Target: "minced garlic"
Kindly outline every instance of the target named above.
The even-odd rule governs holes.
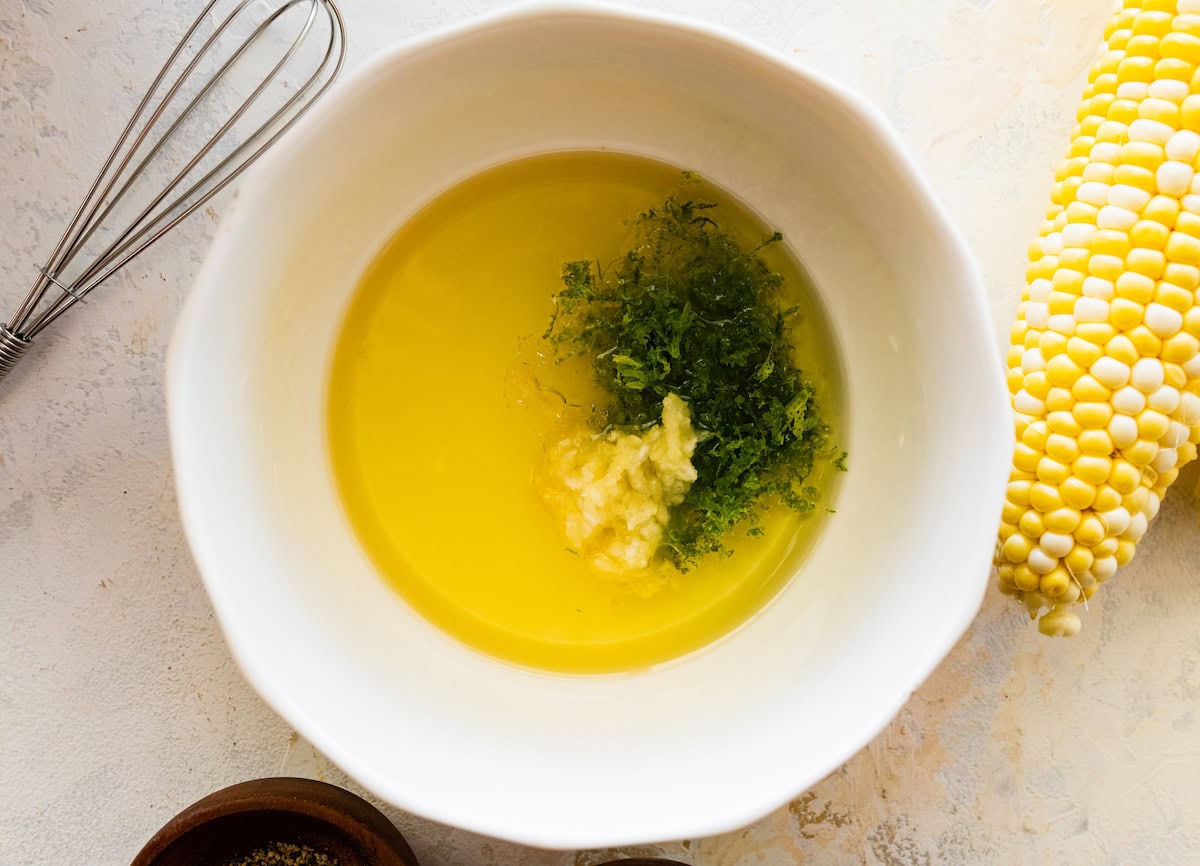
[[[539,489],[569,545],[597,571],[615,575],[648,568],[661,544],[671,507],[681,502],[698,475],[691,461],[698,440],[686,401],[670,393],[663,400],[662,421],[639,434],[613,431],[601,436],[584,431],[559,441],[548,448]]]

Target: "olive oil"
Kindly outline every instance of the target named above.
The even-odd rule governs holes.
[[[628,248],[637,214],[681,188],[680,169],[643,158],[598,151],[535,156],[487,170],[442,194],[402,226],[366,271],[351,301],[334,353],[327,398],[329,454],[347,516],[369,556],[407,602],[434,624],[470,647],[510,662],[547,670],[574,673],[626,671],[654,665],[698,649],[736,628],[780,590],[820,525],[827,499],[805,518],[779,507],[762,520],[762,535],[732,539],[733,556],[709,558],[687,573],[672,572],[651,587],[599,576],[564,545],[536,492],[533,479],[555,419],[596,397],[586,367],[544,365],[535,347],[552,315],[563,262],[596,257],[609,261]],[[836,354],[821,310],[796,262],[777,243],[761,255],[785,279],[786,302],[799,307],[792,330],[798,366],[812,383],[835,432],[840,430]],[[720,204],[723,229],[754,244],[771,232],[724,192],[692,178],[687,195]],[[836,473],[821,465],[811,480],[826,496]]]

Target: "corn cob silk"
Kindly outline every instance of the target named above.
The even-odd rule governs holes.
[[[1079,609],[1120,566],[1129,562],[1180,468],[1196,457],[1200,426],[1200,0],[1127,0],[1119,3],[1107,25],[1101,49],[1090,70],[1068,153],[1057,170],[1047,217],[1029,251],[1026,285],[1012,331],[1006,364],[1017,438],[996,557],[999,588],[1023,602],[1044,634],[1072,636],[1080,627]]]

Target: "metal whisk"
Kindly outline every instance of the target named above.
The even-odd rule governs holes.
[[[152,83],[26,297],[7,324],[0,324],[0,381],[12,370],[42,330],[236,179],[248,167],[273,145],[332,84],[344,64],[346,49],[344,22],[334,0],[242,0],[223,17],[215,10],[223,0],[209,0]],[[177,158],[170,150],[184,145],[179,130],[212,119],[197,111],[203,103],[219,100],[221,87],[234,88],[239,65],[251,57],[256,46],[265,53],[268,45],[276,52],[266,74],[252,76],[249,94],[221,110],[217,131],[200,136],[204,143]],[[164,167],[170,180],[149,195],[149,202],[132,204],[137,214],[125,224],[112,226],[121,205],[129,206],[130,191]],[[91,242],[102,247],[95,255],[84,249]],[[317,48],[307,52],[301,47],[312,38]]]

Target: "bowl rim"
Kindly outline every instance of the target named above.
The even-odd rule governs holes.
[[[990,337],[992,328],[982,276],[968,245],[896,132],[880,109],[852,89],[792,57],[721,25],[698,21],[681,14],[635,9],[596,0],[527,0],[415,36],[379,51],[349,72],[243,180],[220,224],[201,270],[179,316],[167,356],[167,401],[171,448],[180,513],[188,543],[234,660],[257,692],[338,766],[376,795],[415,814],[475,832],[547,849],[595,848],[707,836],[739,829],[759,820],[803,792],[807,787],[747,791],[718,811],[700,816],[665,813],[636,827],[599,828],[594,820],[571,828],[532,822],[522,826],[503,825],[489,815],[464,815],[446,800],[420,801],[409,788],[375,771],[370,762],[310,720],[288,695],[276,687],[267,666],[260,664],[254,640],[229,628],[220,591],[206,576],[211,536],[188,488],[193,471],[181,455],[192,450],[183,423],[185,355],[195,354],[186,347],[205,338],[190,324],[204,296],[212,290],[213,276],[231,238],[239,194],[256,195],[266,165],[285,159],[310,129],[323,123],[337,95],[367,88],[403,58],[474,32],[546,17],[596,17],[643,26],[674,29],[720,43],[780,69],[829,94],[874,135],[893,160],[897,171],[924,207],[923,217],[946,243],[946,257],[958,260],[966,276],[961,298],[968,321],[963,326]],[[916,653],[908,677],[875,703],[877,712],[855,727],[862,735],[847,739],[846,751],[813,762],[823,766],[822,779],[875,738],[948,654],[976,617],[989,581],[988,569],[981,569],[973,590],[966,588],[956,603],[939,611],[940,634],[926,643],[918,664]],[[979,389],[1002,399],[1005,392],[999,354]],[[994,446],[1004,453],[1003,467],[997,459],[996,475],[1007,479],[1012,435],[997,429]],[[997,524],[1001,504],[998,498],[994,509],[984,507],[970,528],[975,531]]]

